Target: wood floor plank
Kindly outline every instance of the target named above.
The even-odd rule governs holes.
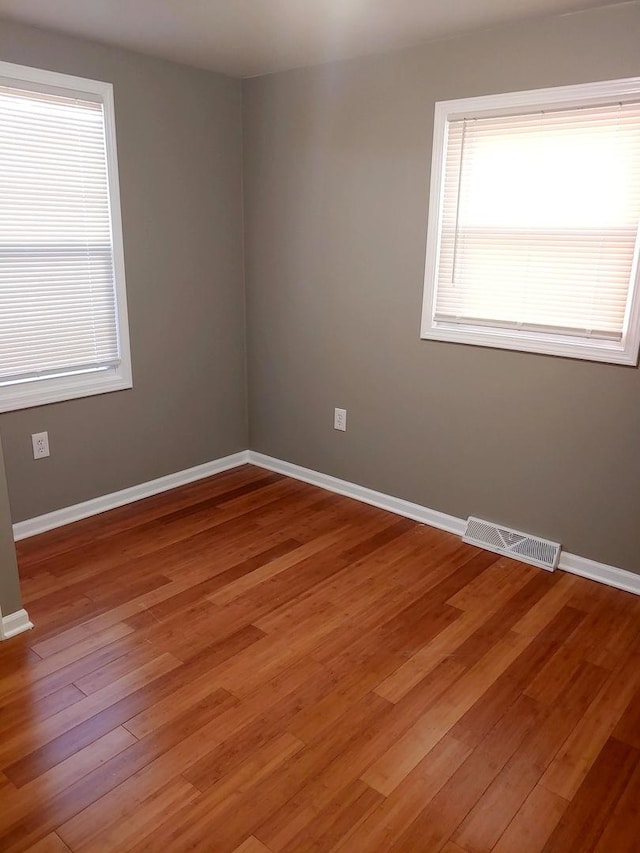
[[[49,752],[53,743],[55,751],[60,740],[79,727],[101,716],[112,718],[114,708],[120,708],[120,720],[95,735],[99,736],[127,718],[123,708],[128,707],[130,697],[140,699],[146,695],[145,685],[179,668],[180,662],[168,654],[163,654],[92,695],[84,697],[67,708],[35,725],[28,731],[23,728],[0,745],[0,754],[5,767],[5,773],[19,785],[24,784],[46,766],[48,759],[44,758]]]
[[[110,662],[130,653],[135,647],[130,634],[121,640],[115,641],[77,660],[59,667],[50,668],[50,659],[46,662],[38,658],[37,664],[27,660],[19,670],[9,672],[0,679],[0,708],[17,701],[28,700],[32,702],[39,702],[56,691],[71,684],[76,680]],[[42,666],[46,667],[43,672]]]
[[[308,559],[316,556],[337,543],[341,543],[349,527],[344,527],[325,534],[313,540],[246,576],[228,584],[224,589],[210,596],[213,602],[220,605],[225,605],[241,596],[248,591],[258,586]]]
[[[86,696],[90,695],[125,677],[140,667],[149,663],[158,657],[158,651],[151,644],[143,642],[124,655],[74,680],[73,685]]]
[[[520,853],[540,853],[568,806],[568,801],[538,784],[527,798],[493,849],[491,853],[511,853],[516,850]],[[610,850],[619,849],[611,846]]]
[[[604,670],[584,662],[567,685],[561,700],[541,718],[540,722],[527,737],[482,797],[467,816],[452,839],[469,850],[490,849],[498,840],[539,780],[566,737],[575,728],[575,720],[571,714],[581,715],[585,712],[604,680]]]
[[[574,575],[563,574],[558,579],[556,584],[512,626],[512,630],[516,633],[532,636],[538,635],[558,613],[562,609],[570,604],[580,579]]]
[[[35,844],[28,848],[28,853],[69,853],[69,849],[66,845],[54,831]]]
[[[298,851],[457,853],[584,853],[635,853],[640,830],[640,599],[575,576],[542,571],[460,542],[457,537],[272,472],[244,466],[18,543],[19,565],[34,630],[0,645],[0,847],[4,851],[110,853],[200,850],[207,853],[291,853]]]
[[[26,719],[35,724],[69,707],[86,695],[77,685],[67,684],[45,694],[37,702],[31,693],[19,695],[12,701],[8,701],[2,708],[0,719],[0,728],[3,738],[7,738],[12,731],[23,728]]]
[[[329,801],[337,801],[343,794],[371,764],[380,753],[391,744],[418,718],[428,713],[439,695],[456,676],[455,664],[443,665],[443,672],[418,687],[400,703],[388,706],[371,722],[364,737],[355,738],[326,764],[304,788],[284,805],[273,813],[257,832],[258,837],[275,850],[291,844],[291,833],[306,826],[308,822],[329,807]],[[374,693],[358,701],[345,715],[349,720],[355,708],[366,702],[378,701]],[[309,745],[313,750],[326,736],[322,730],[320,734],[310,738]]]
[[[634,693],[613,732],[614,736],[628,744],[640,749],[640,687],[636,687]]]
[[[219,667],[216,677],[221,685],[239,697],[243,697],[252,693],[260,686],[296,662],[308,656],[343,617],[338,611],[329,604],[317,612],[311,614],[287,632],[282,632],[277,638],[265,637],[250,646]]]
[[[192,808],[184,809],[170,820],[163,822],[150,837],[134,847],[135,853],[142,853],[158,842],[167,845],[172,849],[205,849],[209,839],[214,833],[218,849],[226,849],[231,853],[251,831],[250,826],[256,822],[255,810],[250,807],[251,817],[241,818],[244,811],[241,805],[255,802],[261,814],[261,802],[253,799],[263,780],[273,778],[281,767],[286,767],[303,749],[302,743],[286,733],[260,750],[241,767],[212,787]]]
[[[84,787],[78,791],[79,801],[71,802],[66,799],[60,804],[59,811],[66,813],[64,832],[74,831],[80,834],[75,843],[83,843],[85,827],[89,827],[91,832],[97,832],[100,826],[108,824],[110,814],[131,808],[144,799],[152,796],[178,774],[185,772],[205,754],[259,714],[271,702],[276,702],[315,676],[313,668],[299,666],[275,680],[251,700],[247,700],[240,705],[229,703],[210,714],[211,719],[186,737],[177,728],[178,742],[159,755],[157,750],[147,751],[148,764],[137,770],[145,753],[138,752],[136,765],[129,762],[113,768],[119,775],[114,779],[114,771],[100,774],[93,778],[88,793]],[[272,744],[245,759],[245,763],[232,774],[230,779],[223,779],[208,791],[203,819],[208,818],[212,797],[215,803],[240,794],[250,781],[254,782],[302,747],[301,741],[287,734],[274,742],[277,751],[272,751]],[[189,809],[185,820],[190,825],[196,818],[195,810]],[[176,726],[172,724],[164,729],[169,736]],[[160,745],[166,747],[171,743],[161,736]],[[74,815],[82,811],[82,815],[77,824]],[[212,704],[204,702],[202,711]],[[192,722],[194,717],[190,714],[187,720]]]
[[[389,850],[406,827],[412,824],[416,817],[447,783],[471,752],[470,748],[458,742],[449,735],[445,735],[389,796],[382,800],[374,810],[337,848],[341,853],[357,850],[363,853],[374,853],[381,850]]]
[[[618,853],[631,853],[638,849],[638,840],[640,836],[640,763],[637,763],[635,769],[628,782],[610,818],[606,824],[595,848],[596,853],[606,853],[614,850]]]
[[[486,615],[480,611],[464,613],[461,617],[441,631],[431,642],[424,645],[413,654],[383,681],[376,689],[376,693],[396,703],[416,684],[452,653],[456,648],[473,634],[484,621]]]
[[[268,848],[253,836],[251,836],[236,849],[233,853],[271,853]]]
[[[585,853],[593,850],[601,837],[616,806],[638,766],[640,759],[640,751],[614,738],[609,738],[589,773],[562,817],[557,827],[544,848],[545,853],[558,853],[573,849],[579,849]]]
[[[87,808],[110,792],[122,786],[139,772],[152,765],[155,759],[163,758],[173,750],[179,751],[190,737],[200,737],[203,730],[235,704],[232,698],[220,691],[213,701],[202,703],[181,716],[170,725],[135,743],[116,755],[64,790],[55,794],[45,802],[46,809],[36,801],[31,808],[20,809],[20,815],[12,814],[5,832],[0,834],[0,840],[7,849],[20,849],[35,836],[46,833],[54,825],[66,842],[71,831],[75,831],[81,839],[79,843],[74,840],[70,846],[87,841],[85,836],[94,830],[95,823],[86,816],[94,814]],[[151,794],[175,776],[176,772],[171,772],[157,780],[153,788],[146,792],[144,786],[135,785],[132,790],[127,790],[127,799],[131,800],[135,791],[140,799]]]
[[[285,853],[311,853],[319,848],[328,850],[332,849],[354,832],[364,820],[383,799],[379,793],[374,791],[359,779],[344,788],[335,799],[331,801],[299,832],[283,846],[271,845],[268,849]]]
[[[221,853],[232,850],[248,831],[252,833],[260,828],[259,837],[275,835],[280,837],[286,821],[286,814],[282,811],[308,780],[314,778],[360,736],[364,736],[369,727],[389,710],[389,703],[372,695],[354,707],[343,717],[341,726],[336,726],[324,737],[317,742],[299,751],[283,765],[281,773],[270,775],[258,784],[249,789],[236,801],[224,808],[211,825],[215,827],[217,846]]]
[[[264,472],[249,466],[244,466],[152,496],[136,503],[134,513],[131,506],[127,505],[102,513],[18,542],[16,546],[21,565],[26,571],[32,565],[47,561],[66,551],[81,548],[88,543],[101,539],[119,535],[123,531],[172,512],[183,507],[192,506],[215,495],[226,493],[229,489],[260,479]]]
[[[632,651],[623,666],[609,677],[556,756],[542,778],[541,785],[570,801],[574,796],[610,735],[617,731],[620,739],[639,747],[634,741],[637,725],[630,720],[634,707],[633,702],[634,692],[640,688],[640,657],[634,644]],[[618,724],[626,710],[629,716],[618,728]],[[630,737],[624,737],[626,730],[632,733]]]
[[[165,816],[159,814],[155,825],[140,827],[131,840],[130,848],[137,851],[177,849],[183,822],[193,828],[191,839],[203,843],[209,843],[209,835],[199,832],[198,824],[206,825],[220,807],[236,800],[245,789],[273,771],[301,748],[302,744],[290,735],[284,735],[253,755],[236,771],[223,779],[206,794],[202,794]],[[87,807],[84,811],[59,829],[74,848],[94,843],[112,831],[112,826],[135,820],[138,813],[157,801],[166,787],[170,786],[176,775],[161,776],[159,780],[150,780],[149,768],[145,768],[142,772],[133,776],[125,783],[113,789]],[[172,834],[177,840],[171,840]]]
[[[433,714],[420,720],[376,761],[363,776],[364,781],[381,793],[388,795],[434,746],[475,703],[518,656],[528,644],[528,640],[508,634],[490,652],[473,667],[462,675],[442,697],[443,701],[434,709]]]
[[[63,649],[121,621],[171,599],[178,594],[206,581],[278,543],[287,538],[282,531],[268,532],[258,539],[254,529],[239,525],[239,530],[229,537],[222,537],[218,529],[215,544],[201,541],[184,543],[153,553],[154,566],[162,559],[163,570],[173,578],[173,583],[132,598],[127,603],[98,614],[73,627],[67,627],[52,638]],[[130,571],[139,571],[138,561],[132,565],[119,566],[119,571],[126,575]],[[173,617],[179,608],[171,608],[168,615]],[[164,614],[155,611],[155,616],[161,621]],[[200,598],[190,599],[189,604],[196,603]]]
[[[484,623],[463,643],[453,653],[454,658],[459,661],[465,666],[471,667],[488,651],[493,647],[498,639],[511,629],[514,624],[551,589],[557,581],[552,575],[545,575],[538,573],[531,578],[527,583],[512,596],[494,613],[487,617]]]
[[[522,695],[505,716],[460,766],[446,784],[399,837],[390,848],[395,853],[407,849],[437,850],[445,843],[498,775],[518,748],[526,736],[533,728],[539,716],[539,710],[535,702]]]
[[[46,796],[49,791],[56,793],[71,785],[94,770],[101,765],[137,742],[136,738],[122,727],[117,727],[85,747],[76,751],[67,758],[57,763],[25,784],[24,796],[25,800],[36,793],[40,797]]]
[[[569,642],[578,650],[584,660],[613,671],[618,666],[628,647],[637,637],[640,614],[636,608],[638,603],[633,595],[626,593],[614,602],[602,601],[598,608],[589,614]]]
[[[136,803],[135,811],[130,808],[110,811],[105,807],[101,810],[98,826],[86,828],[87,842],[79,844],[68,827],[62,827],[59,832],[63,838],[68,837],[71,848],[75,853],[103,853],[107,850],[112,851],[126,851],[136,844],[141,837],[145,837],[155,830],[159,821],[169,819],[175,814],[195,803],[201,796],[200,792],[180,776],[176,777],[150,796]],[[110,822],[108,826],[104,826],[105,814]]]
[[[562,646],[562,640],[576,628],[582,617],[579,611],[565,606],[552,620],[543,632],[536,636],[512,664],[498,677],[484,694],[460,719],[452,729],[453,736],[473,746],[477,745],[493,726],[520,696],[523,692],[531,696],[530,686],[532,681],[536,681]],[[557,679],[561,690],[571,674],[571,669],[563,680]],[[532,696],[541,705],[540,698]]]
[[[53,659],[58,667],[65,664],[79,659],[102,647],[131,633],[133,629],[121,620],[115,624],[84,638],[76,643],[60,648],[54,643],[36,643],[33,647],[34,651],[43,659],[43,664],[46,664],[47,659]],[[40,667],[45,670],[46,666]],[[55,668],[51,667],[51,672]]]
[[[327,679],[316,678],[310,681],[302,688],[286,696],[262,714],[253,718],[244,726],[222,742],[185,772],[184,776],[202,791],[208,790],[225,775],[237,767],[243,757],[259,749],[270,741],[284,733],[290,720],[300,708],[309,706],[326,691]]]

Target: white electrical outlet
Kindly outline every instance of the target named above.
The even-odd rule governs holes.
[[[346,431],[347,427],[347,410],[342,408],[334,408],[334,429],[341,431]]]
[[[47,431],[31,435],[32,440],[33,454],[35,460],[47,457],[50,455],[48,435]]]

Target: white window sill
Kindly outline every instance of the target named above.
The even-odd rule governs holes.
[[[632,366],[636,366],[638,355],[631,342],[618,342],[580,338],[535,332],[515,332],[511,330],[441,323],[434,323],[422,328],[421,335],[422,339],[465,344],[493,348],[505,349],[578,359]]]
[[[63,377],[49,378],[0,387],[0,413],[90,396],[128,389],[132,387],[131,373],[122,368],[91,373],[77,374]]]

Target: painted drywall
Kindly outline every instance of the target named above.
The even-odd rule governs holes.
[[[114,89],[134,389],[0,415],[0,420],[13,518],[16,522],[214,459],[247,448],[245,392],[241,185],[241,87],[239,81],[86,41],[0,21],[0,60],[112,82]],[[35,462],[32,457],[30,433],[48,430],[52,457]]]
[[[474,514],[562,542],[568,551],[632,571],[640,571],[640,374],[637,369],[423,340],[419,339],[434,101],[445,99],[640,75],[640,7],[638,3],[511,26],[430,44],[417,49],[248,80],[243,83],[245,247],[248,324],[250,443],[252,449],[462,517]],[[348,409],[348,432],[332,429],[334,406]]]
[[[8,494],[6,482],[2,448],[0,443],[0,611],[4,617],[21,609],[21,603],[18,574],[13,536]]]

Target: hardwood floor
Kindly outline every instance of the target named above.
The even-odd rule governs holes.
[[[25,603],[36,629],[0,645],[0,851],[213,851],[217,853],[291,853],[295,851],[495,853],[620,853],[640,850],[640,598],[566,574],[544,572],[461,543],[458,538],[307,485],[247,466],[18,543]]]

